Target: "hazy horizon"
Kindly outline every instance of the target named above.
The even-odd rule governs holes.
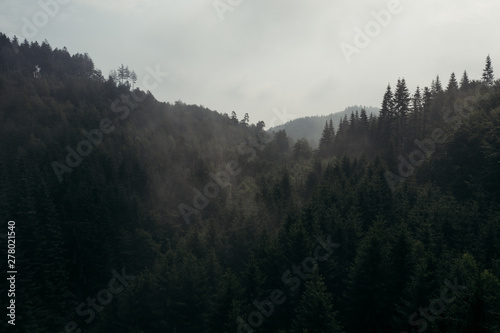
[[[11,37],[41,42],[46,39],[53,48],[67,48],[70,53],[88,53],[105,77],[122,63],[137,72],[140,81],[152,68],[170,73],[152,93],[161,101],[172,102],[179,100],[189,104],[202,105],[222,113],[230,113],[234,110],[240,118],[248,112],[252,123],[262,120],[270,127],[295,118],[339,112],[352,105],[380,106],[382,95],[388,82],[394,86],[398,78],[405,78],[411,93],[419,86],[428,86],[438,73],[444,85],[453,71],[459,79],[465,69],[471,79],[480,79],[486,56],[490,54],[495,68],[500,48],[489,31],[498,31],[500,3],[491,0],[471,1],[376,1],[366,4],[343,1],[334,4],[324,1],[308,3],[296,1],[209,1],[190,3],[174,0],[162,2],[156,0],[120,1],[47,0],[38,2],[6,0],[0,4],[0,30]]]

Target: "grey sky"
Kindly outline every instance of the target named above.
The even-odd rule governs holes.
[[[140,81],[147,73],[146,68],[159,67],[171,74],[152,92],[159,100],[172,102],[180,99],[187,103],[200,104],[217,111],[230,113],[234,109],[240,118],[248,111],[252,123],[262,119],[269,125],[276,125],[293,117],[326,114],[343,110],[347,105],[362,105],[379,106],[387,83],[394,85],[399,77],[404,77],[413,93],[417,85],[426,86],[439,74],[445,86],[452,71],[460,78],[463,70],[467,70],[470,78],[480,78],[486,55],[491,54],[494,69],[500,74],[500,44],[497,39],[500,28],[500,0],[399,0],[375,0],[368,2],[340,0],[219,0],[40,0],[0,0],[0,32],[30,41],[47,39],[53,48],[66,46],[70,53],[88,53],[105,76],[122,63],[137,72]],[[371,11],[378,11],[397,8],[378,33],[373,23],[369,45],[353,53],[349,63],[340,47],[342,43],[354,45],[355,27],[364,30],[367,24],[376,22]],[[223,4],[228,11],[217,11],[214,4]],[[26,29],[26,21],[34,24],[37,31]],[[47,11],[40,4],[50,4]]]

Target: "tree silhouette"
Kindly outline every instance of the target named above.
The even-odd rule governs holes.
[[[494,75],[490,56],[488,55],[486,59],[486,62],[485,67],[483,71],[482,79],[484,84],[490,87],[493,85],[494,81]]]

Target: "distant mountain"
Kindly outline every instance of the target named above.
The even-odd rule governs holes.
[[[357,106],[350,106],[343,111],[323,116],[315,116],[299,118],[278,126],[273,127],[267,130],[269,133],[276,132],[284,129],[289,137],[295,141],[305,137],[313,148],[317,148],[326,121],[332,120],[336,130],[340,121],[345,116],[350,117],[351,113],[360,112],[363,107],[369,116],[372,114],[378,116],[380,109],[375,107]]]

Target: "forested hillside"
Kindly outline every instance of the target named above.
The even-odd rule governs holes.
[[[327,124],[331,119],[334,129],[337,130],[340,124],[349,120],[351,116],[359,116],[362,110],[366,113],[367,117],[374,117],[378,116],[380,110],[378,108],[358,106],[350,106],[343,111],[324,116],[319,116],[305,117],[292,120],[289,121],[284,124],[272,127],[267,131],[270,133],[277,132],[281,130],[285,130],[287,134],[292,140],[297,141],[305,138],[309,144],[313,149],[317,149],[318,147],[321,136],[321,132],[326,122]]]
[[[120,64],[110,77],[104,77],[87,54],[69,54],[66,49],[52,49],[48,42],[19,42],[0,34],[0,197],[0,213],[4,221],[16,220],[16,326],[6,324],[9,317],[3,316],[1,329],[10,332],[134,332],[277,332],[282,333],[327,332],[500,332],[500,208],[499,199],[500,159],[500,81],[495,79],[489,56],[482,78],[469,79],[466,72],[460,80],[452,74],[445,88],[438,77],[428,86],[409,92],[404,78],[382,90],[380,115],[369,117],[365,111],[351,114],[337,129],[331,121],[321,126],[319,147],[313,150],[306,140],[294,140],[283,130],[268,135],[263,122],[244,116],[222,114],[200,106],[157,101],[151,92],[136,89],[132,70]],[[1,304],[6,304],[8,284],[0,284]]]

